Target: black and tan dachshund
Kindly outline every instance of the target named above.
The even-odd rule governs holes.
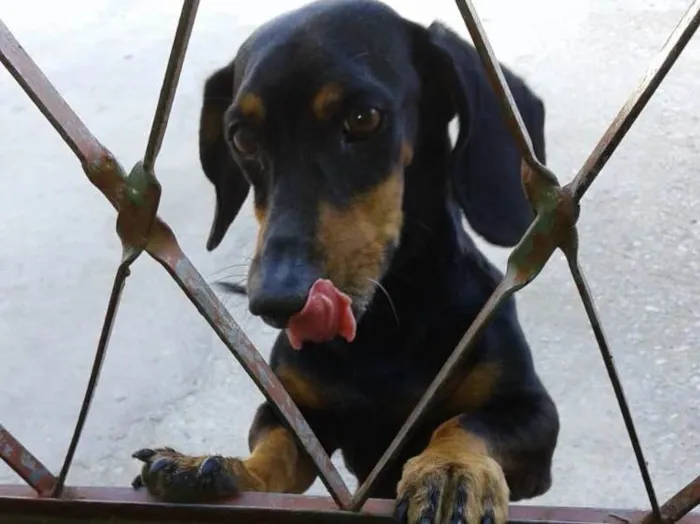
[[[249,311],[281,331],[271,352],[271,365],[329,454],[340,450],[349,470],[363,482],[502,277],[462,227],[463,216],[480,236],[497,246],[514,246],[535,217],[520,183],[520,156],[507,130],[478,54],[472,46],[438,22],[422,27],[375,0],[322,0],[276,18],[257,29],[242,45],[232,61],[208,77],[204,90],[199,142],[201,165],[216,191],[216,212],[207,246],[210,251],[218,246],[252,189],[253,209],[260,227],[248,277]],[[551,485],[551,463],[559,432],[558,411],[538,376],[512,300],[503,305],[478,340],[475,351],[370,495],[396,500],[396,519],[408,523],[504,523],[510,502],[543,494]],[[316,480],[316,468],[268,403],[261,404],[249,432],[250,456],[238,459],[218,455],[186,456],[170,448],[142,449],[133,455],[145,463],[136,482],[162,501],[209,502],[244,491],[303,493]],[[540,160],[545,162],[544,104],[519,76],[503,68]],[[447,126],[456,116],[459,135],[452,141]]]

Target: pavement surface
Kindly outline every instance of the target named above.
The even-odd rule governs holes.
[[[700,70],[700,35],[690,45],[584,200],[580,222],[581,257],[629,399],[660,499],[664,499],[700,473],[700,357],[700,309],[697,304],[700,239],[700,148],[698,77]],[[5,70],[0,69],[0,366],[0,421],[54,472],[60,468],[83,394],[120,251],[112,208],[87,181],[70,152]],[[262,396],[161,267],[145,256],[136,263],[126,289],[96,398],[68,480],[70,484],[126,486],[138,470],[129,453],[143,446],[168,444],[189,452],[245,453],[248,424]],[[547,0],[480,0],[475,3],[498,57],[524,75],[547,102],[549,164],[563,182],[571,179],[683,14],[689,0],[590,0],[582,3]],[[142,155],[180,7],[180,2],[57,2],[0,0],[0,16],[88,126],[128,168]],[[562,257],[556,254],[537,280],[518,295],[521,318],[534,348],[537,365],[563,416],[561,438],[556,456],[553,488],[535,504],[648,507],[629,441],[591,331]],[[208,255],[204,247],[213,210],[213,192],[198,166],[196,132],[202,82],[210,72],[230,59],[242,39],[261,21],[301,3],[297,0],[256,2],[206,0],[200,8],[157,170],[164,189],[160,214],[173,227],[184,249],[208,281],[242,279],[255,235],[249,205],[218,252]],[[437,18],[468,35],[452,1],[394,0],[390,3],[407,16],[426,24]],[[266,356],[275,332],[249,316],[243,299],[226,297],[227,305]],[[485,246],[495,261],[503,268],[507,251]],[[20,481],[8,467],[0,463],[0,482]],[[311,492],[326,491],[318,481]]]

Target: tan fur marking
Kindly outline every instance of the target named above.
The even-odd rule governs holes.
[[[460,426],[458,419],[454,418],[447,421],[436,429],[426,450],[422,453],[406,462],[397,490],[399,498],[408,495],[410,503],[408,510],[408,522],[419,522],[421,516],[431,502],[430,497],[433,490],[438,487],[441,493],[435,522],[446,522],[450,519],[455,497],[458,487],[462,486],[467,494],[466,522],[479,522],[487,509],[493,510],[495,524],[506,524],[508,513],[509,489],[500,465],[488,453],[488,445],[482,438],[468,432]]]
[[[317,474],[315,467],[309,458],[298,447],[293,436],[286,429],[277,427],[271,430],[262,437],[255,446],[251,455],[241,463],[254,481],[248,486],[242,486],[242,490],[300,494],[307,490],[315,480]]]
[[[203,109],[200,119],[200,141],[208,146],[209,146],[219,139],[222,133],[223,124],[222,121],[222,113],[226,109],[219,104],[215,104],[207,101]]]
[[[267,228],[267,211],[263,206],[254,205],[254,216],[258,224],[258,229],[255,248],[254,249],[255,256],[258,256],[262,247],[263,238]]]
[[[285,366],[280,366],[276,373],[279,379],[296,404],[302,407],[312,408],[320,408],[322,404],[323,393],[313,384],[291,367]]]
[[[449,412],[463,412],[473,410],[482,407],[492,396],[501,376],[501,369],[496,363],[483,363],[474,367],[468,374],[458,385],[447,400],[445,406]]]
[[[363,294],[374,285],[369,279],[376,279],[380,270],[386,245],[397,242],[400,234],[403,217],[402,205],[403,185],[403,176],[401,170],[396,170],[385,182],[366,194],[358,198],[348,209],[340,210],[322,202],[320,207],[318,241],[321,253],[324,258],[326,273],[338,287],[349,293]]]
[[[265,106],[261,98],[257,95],[253,93],[245,93],[239,100],[238,104],[243,115],[249,117],[256,119],[260,121],[264,120],[266,111],[265,110]]]
[[[408,166],[411,164],[413,157],[413,148],[411,144],[405,141],[403,141],[401,147],[400,160],[403,166]]]
[[[330,83],[321,87],[314,97],[312,103],[312,109],[315,116],[320,120],[325,120],[329,118],[332,111],[333,106],[341,100],[342,94],[342,89],[338,84]]]

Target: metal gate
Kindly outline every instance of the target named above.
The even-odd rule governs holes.
[[[510,521],[674,523],[683,517],[686,523],[700,524],[700,515],[688,514],[700,501],[700,475],[663,505],[659,505],[619,377],[578,258],[577,222],[580,202],[700,25],[700,0],[694,1],[575,177],[562,187],[553,173],[536,159],[529,137],[471,0],[455,0],[499,99],[502,113],[523,158],[521,171],[524,190],[536,213],[535,220],[509,256],[504,278],[454,350],[365,482],[352,495],[300,412],[260,354],[181,249],[172,230],[156,215],[162,190],[153,169],[160,150],[199,1],[184,1],[144,157],[127,173],[110,152],[87,129],[0,19],[0,60],[78,158],[87,177],[118,212],[116,228],[123,247],[91,373],[74,432],[58,476],[53,474],[0,424],[0,456],[29,486],[0,486],[0,522],[32,523],[103,522],[307,522],[392,522],[393,500],[368,499],[368,493],[389,461],[398,453],[412,428],[420,421],[459,363],[467,357],[475,339],[502,302],[535,279],[556,249],[562,250],[593,330],[629,435],[649,501],[649,511],[613,511],[602,509],[511,506]],[[64,484],[89,411],[124,286],[132,265],[144,251],[163,266],[214,330],[268,400],[274,404],[314,462],[332,498],[255,493],[245,493],[224,504],[178,505],[152,502],[143,492],[124,488],[72,488]]]

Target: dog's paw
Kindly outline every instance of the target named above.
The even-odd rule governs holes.
[[[397,487],[396,520],[402,524],[506,524],[508,515],[509,489],[500,465],[494,460],[487,456],[477,454],[462,458],[458,461],[432,454],[428,451],[409,460],[404,468],[403,475]]]
[[[230,497],[245,490],[251,479],[240,459],[222,457],[217,455],[193,457],[184,455],[171,448],[141,449],[132,454],[132,457],[143,462],[141,473],[133,480],[132,486],[137,489],[145,486],[150,495],[161,501],[182,503],[203,502]]]

